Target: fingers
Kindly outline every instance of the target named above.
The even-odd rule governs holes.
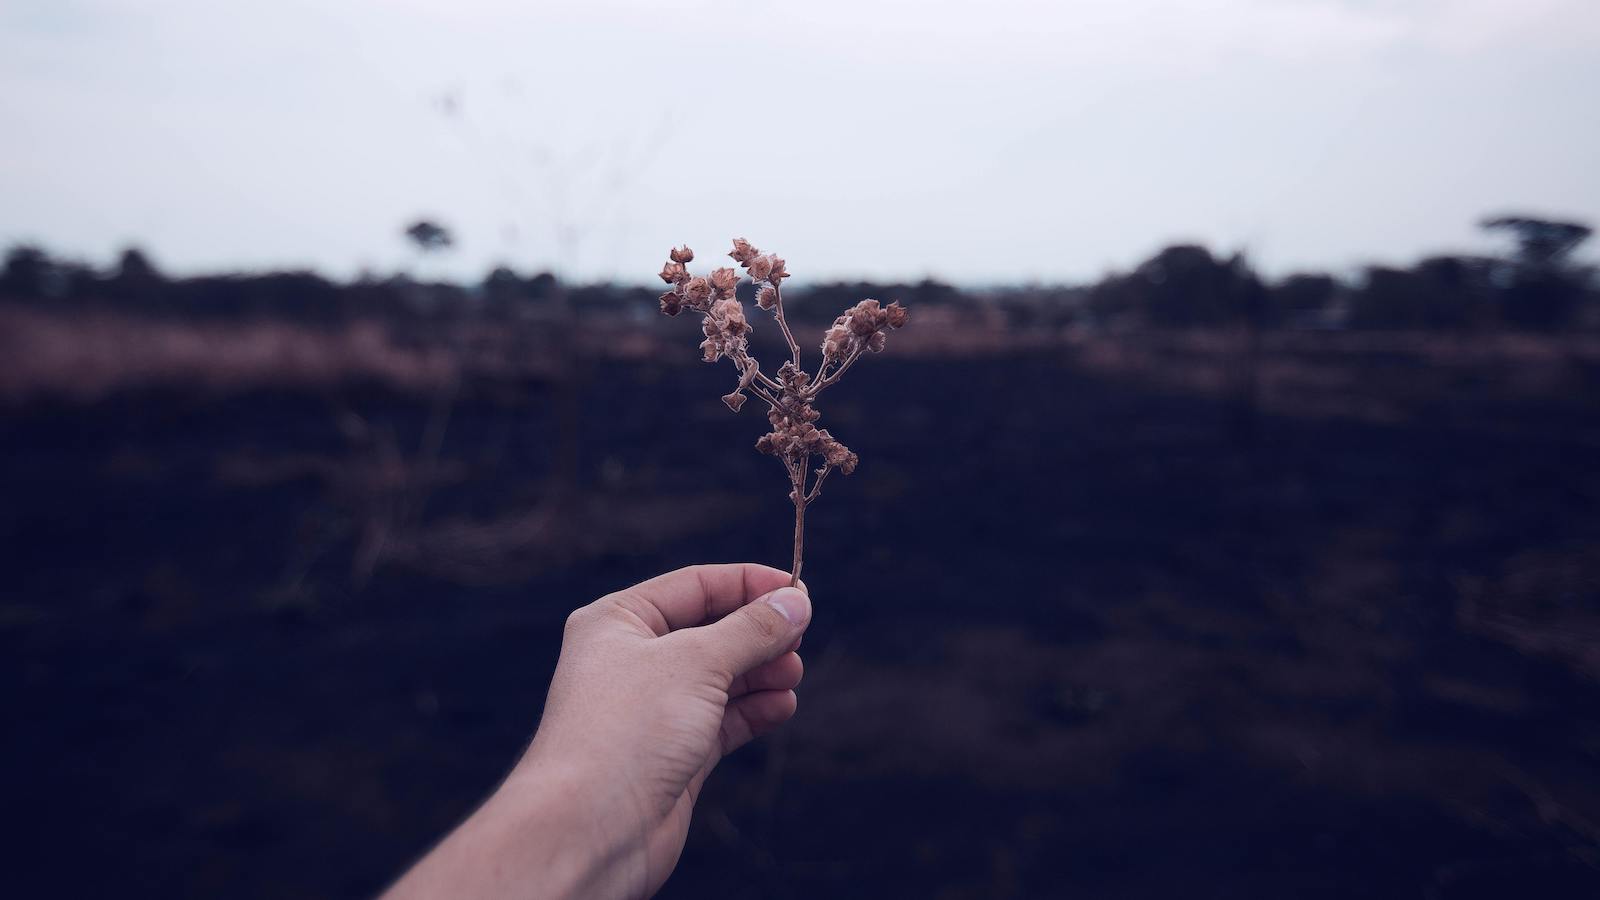
[[[793,690],[766,690],[750,693],[732,700],[727,705],[719,735],[721,754],[725,756],[757,737],[768,733],[789,720],[797,710],[797,696]]]
[[[657,635],[717,620],[758,597],[788,585],[790,574],[770,567],[749,563],[692,566],[661,575],[613,595],[609,599],[616,601],[640,616]]]
[[[730,685],[734,678],[787,654],[808,625],[812,613],[808,596],[798,589],[783,587],[751,603],[740,607],[714,623],[673,635],[672,639],[685,641],[726,677]]]
[[[800,684],[804,671],[803,658],[791,651],[771,661],[759,665],[747,672],[736,676],[728,692],[730,697],[735,698],[751,692],[777,690],[792,690]]]
[[[691,803],[695,802],[705,781],[722,758],[752,740],[776,729],[793,716],[797,708],[797,696],[793,688],[798,685],[803,674],[803,664],[799,656],[791,652],[753,669],[736,679],[719,729],[718,744],[698,772],[691,779],[686,791]]]

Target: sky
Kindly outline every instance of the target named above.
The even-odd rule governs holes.
[[[0,0],[0,245],[26,241],[99,264],[135,244],[171,273],[309,267],[339,277],[399,270],[476,280],[494,265],[627,282],[647,280],[673,243],[719,252],[736,235],[786,256],[797,278],[939,278],[964,284],[1082,281],[1131,266],[1173,241],[1244,251],[1267,274],[1408,262],[1425,253],[1496,251],[1502,243],[1475,228],[1485,214],[1510,211],[1600,223],[1600,4],[1590,0],[1070,0],[731,2],[409,0]],[[421,217],[451,228],[458,246],[423,260],[400,232]]]

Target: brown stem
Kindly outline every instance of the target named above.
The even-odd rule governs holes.
[[[763,400],[771,407],[775,409],[780,407],[777,398],[760,385],[753,383],[750,387],[751,392]]]
[[[863,354],[863,350],[857,349],[833,372],[820,378],[811,386],[809,394],[814,399],[823,389],[839,380],[847,369]]]
[[[802,498],[798,498],[795,504],[795,524],[791,587],[798,586],[803,559],[804,520],[806,501]],[[797,486],[797,499],[799,495]]]
[[[825,466],[818,472],[818,476],[807,495],[806,500],[807,504],[815,500],[819,494],[823,482],[834,467],[830,464]]]
[[[796,586],[799,580],[799,574],[803,559],[803,543],[804,513],[809,501],[806,491],[806,467],[810,457],[798,459],[784,459],[790,475],[792,487],[791,497],[795,506],[795,517],[794,548],[790,586]]]
[[[786,321],[781,295],[781,287],[775,280],[772,284],[774,291],[774,309],[775,317],[790,348],[794,365],[797,370],[801,367],[799,347]]]

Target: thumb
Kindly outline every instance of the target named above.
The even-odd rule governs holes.
[[[694,630],[707,649],[708,654],[724,667],[730,676],[736,676],[778,657],[789,651],[808,625],[811,615],[811,606],[807,594],[795,588],[783,587],[739,608],[716,622]]]

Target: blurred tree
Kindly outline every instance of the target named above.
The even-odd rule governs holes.
[[[73,298],[83,298],[93,293],[96,283],[95,271],[85,264],[51,257],[43,249],[30,245],[15,245],[7,253],[4,266],[0,273],[0,295],[16,299],[57,301]]]
[[[525,318],[537,314],[540,307],[548,307],[558,288],[555,277],[549,273],[540,273],[525,279],[508,266],[499,266],[492,270],[485,278],[481,288],[483,297],[490,309],[498,314],[514,315]],[[619,295],[627,293],[609,286],[600,286],[590,290],[591,294]]]
[[[1240,253],[1226,259],[1215,258],[1207,248],[1193,245],[1170,245],[1126,275],[1109,277],[1091,291],[1090,305],[1099,320],[1111,322],[1133,320],[1147,325],[1185,328],[1245,322],[1260,324],[1266,312],[1266,291]]]
[[[133,247],[122,250],[115,270],[104,289],[112,298],[121,302],[149,306],[159,301],[165,279],[143,251]]]
[[[1502,284],[1500,317],[1507,323],[1529,329],[1550,330],[1570,326],[1577,320],[1580,309],[1590,293],[1591,269],[1572,265],[1569,255],[1593,233],[1586,224],[1507,215],[1487,218],[1481,223],[1485,230],[1508,230],[1518,244],[1515,256],[1498,274]]]
[[[1496,261],[1479,257],[1440,256],[1427,258],[1408,269],[1379,266],[1368,267],[1363,283],[1350,293],[1349,325],[1356,328],[1422,330],[1464,330],[1489,328],[1497,323],[1500,290],[1496,283]]]
[[[404,233],[424,254],[450,248],[455,242],[449,229],[428,220],[419,220],[406,228]]]
[[[1525,265],[1539,267],[1561,264],[1571,252],[1592,234],[1592,229],[1586,224],[1554,221],[1522,216],[1498,216],[1485,219],[1481,224],[1485,230],[1509,230],[1518,244],[1518,260]]]
[[[7,254],[3,273],[0,277],[0,293],[19,298],[36,298],[43,295],[49,272],[53,265],[48,255],[40,248],[25,245],[11,247]]]
[[[165,279],[143,251],[135,247],[124,248],[120,255],[115,276],[118,280],[138,282],[158,282]]]
[[[512,303],[521,296],[524,282],[518,274],[510,268],[502,265],[495,268],[486,276],[482,285],[483,296],[492,306],[503,306]]]
[[[925,278],[910,288],[908,303],[917,307],[947,306],[955,304],[961,299],[958,291],[952,285],[930,278]]]

